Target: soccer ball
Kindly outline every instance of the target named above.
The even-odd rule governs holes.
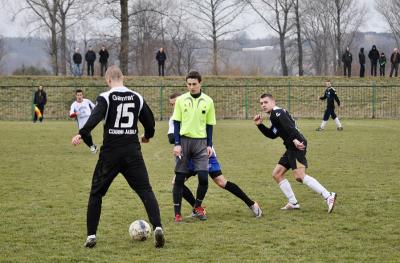
[[[136,240],[143,241],[147,239],[150,236],[151,232],[151,228],[149,224],[144,220],[137,220],[133,222],[132,222],[129,228],[129,234],[132,239],[132,240]]]

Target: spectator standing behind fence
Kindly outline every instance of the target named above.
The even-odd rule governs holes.
[[[344,76],[346,76],[346,71],[348,77],[351,77],[351,69],[352,59],[352,55],[349,50],[349,47],[347,47],[345,52],[342,56],[342,61],[344,65]]]
[[[89,76],[93,76],[94,74],[94,63],[96,59],[96,54],[93,50],[92,47],[89,47],[89,50],[86,52],[85,59],[87,63],[87,75]]]
[[[167,58],[163,48],[160,48],[156,55],[156,59],[158,62],[158,68],[159,76],[164,76],[165,64],[165,62]]]
[[[377,76],[377,64],[380,57],[379,51],[377,50],[376,45],[373,45],[371,50],[369,52],[368,56],[371,62],[371,76]]]
[[[390,77],[392,77],[394,71],[396,78],[398,75],[398,69],[400,61],[400,56],[399,52],[397,48],[394,48],[393,54],[392,52],[390,59],[391,65]]]
[[[44,108],[47,102],[47,95],[42,86],[39,86],[37,91],[34,94],[34,99],[33,103],[35,108],[35,112],[33,122],[36,123],[37,119],[38,121],[38,118],[41,123],[43,121],[44,113]]]
[[[387,60],[385,55],[384,52],[382,52],[379,59],[380,72],[380,76],[385,76],[385,68],[386,62]]]
[[[365,59],[364,48],[360,48],[359,56],[360,72],[360,76],[361,78],[365,77]]]
[[[79,51],[79,48],[76,48],[72,58],[73,60],[73,65],[72,72],[74,76],[81,76],[82,74],[82,70],[81,66],[82,62],[82,56]]]
[[[103,76],[105,71],[107,70],[109,54],[105,46],[102,46],[101,50],[99,52],[99,57],[100,55],[99,61],[101,65],[101,76]]]

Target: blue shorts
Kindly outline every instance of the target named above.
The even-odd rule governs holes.
[[[216,156],[213,154],[212,154],[208,162],[208,171],[211,178],[214,178],[222,174],[221,168]],[[189,160],[189,165],[188,163],[190,173],[189,177],[192,176],[196,175],[196,172],[194,172],[194,168],[191,160]]]

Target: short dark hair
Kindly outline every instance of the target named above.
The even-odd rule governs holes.
[[[181,94],[177,92],[174,93],[169,96],[169,99],[174,99],[180,96]]]
[[[77,89],[75,92],[75,94],[79,93],[83,93],[83,90],[81,89]]]
[[[188,73],[186,77],[186,82],[189,78],[192,79],[197,79],[199,83],[201,82],[202,78],[199,72],[195,71],[192,71]]]
[[[272,94],[268,93],[263,93],[260,97],[261,99],[264,98],[268,97],[269,98],[274,100],[274,98]]]

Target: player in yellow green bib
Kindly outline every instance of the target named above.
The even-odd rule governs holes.
[[[201,91],[201,76],[197,71],[192,71],[186,77],[186,82],[189,92],[178,97],[175,104],[174,112],[172,118],[174,122],[174,138],[175,144],[173,152],[176,157],[176,163],[175,172],[176,176],[173,191],[173,197],[175,217],[175,222],[182,222],[181,210],[182,192],[185,179],[190,172],[188,169],[188,163],[191,159],[194,170],[197,174],[199,183],[198,185],[195,205],[194,209],[197,216],[200,220],[207,220],[205,212],[201,205],[208,188],[208,159],[213,152],[212,147],[212,139],[213,127],[216,123],[214,104],[212,99]]]

